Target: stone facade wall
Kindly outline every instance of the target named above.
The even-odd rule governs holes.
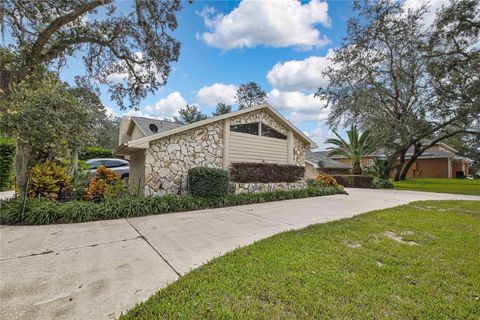
[[[307,184],[305,180],[300,180],[302,181],[292,182],[268,183],[230,183],[230,190],[233,194],[250,193],[269,192],[279,190],[295,190],[307,188]]]
[[[304,166],[305,164],[305,152],[307,148],[307,144],[302,141],[296,137],[294,137],[294,145],[293,158],[293,162],[295,165]]]
[[[222,168],[224,143],[223,138],[223,119],[202,127],[189,130],[151,142],[150,146],[145,152],[145,195],[183,194],[187,192],[188,169],[195,167],[203,167]],[[257,110],[230,119],[230,125],[257,122],[262,122],[281,133],[287,135],[289,129],[263,110]],[[306,144],[295,136],[294,141],[294,165],[304,165]],[[260,187],[256,186],[240,187],[244,189],[254,189],[259,188],[270,191],[285,188],[274,184],[267,184],[267,186]]]
[[[223,164],[223,121],[219,121],[201,127],[160,139],[151,143],[150,148],[146,150],[145,165],[145,195],[184,194],[187,190],[187,184],[188,170],[193,167],[205,167],[222,168]]]
[[[252,112],[235,117],[230,119],[231,125],[247,123],[262,122],[272,128],[285,135],[289,134],[288,133],[288,129],[281,124],[277,121],[271,116],[262,110],[259,110]]]

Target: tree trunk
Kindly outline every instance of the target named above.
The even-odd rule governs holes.
[[[425,150],[421,148],[421,145],[416,144],[414,147],[414,152],[413,154],[407,163],[403,168],[400,175],[400,180],[405,180],[409,170],[413,164],[414,164],[417,159],[424,151]]]
[[[26,185],[27,177],[28,166],[29,148],[29,144],[17,139],[16,159],[15,162],[15,172],[16,184],[18,192],[22,195],[24,194]]]
[[[78,148],[73,149],[72,160],[71,164],[73,173],[75,173],[77,171],[78,167]]]
[[[381,178],[387,179],[390,177],[390,173],[395,167],[397,160],[400,155],[404,153],[403,150],[396,150],[392,155],[388,157],[386,162],[385,163],[385,167]]]
[[[396,152],[395,154],[389,157],[386,162],[385,165],[382,176],[382,178],[387,179],[389,178],[391,170],[392,170],[395,164],[396,160],[398,156]]]
[[[399,181],[403,166],[404,166],[405,160],[405,152],[402,151],[401,155],[400,156],[399,162],[396,168],[395,172],[394,181]]]

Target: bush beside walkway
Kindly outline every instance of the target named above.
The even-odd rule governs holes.
[[[26,224],[33,225],[57,223],[75,223],[91,221],[124,218],[196,210],[267,202],[337,194],[346,194],[342,186],[337,187],[309,188],[299,190],[267,192],[263,193],[249,193],[219,197],[206,198],[190,196],[170,196],[130,197],[107,199],[99,203],[82,201],[55,202],[31,198],[27,200],[26,209],[22,215],[23,202],[21,198],[0,202],[0,224]]]

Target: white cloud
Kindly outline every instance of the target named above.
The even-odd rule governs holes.
[[[331,61],[329,59],[333,57],[334,51],[329,48],[327,55],[322,57],[316,56],[312,56],[302,60],[295,60],[277,63],[268,73],[266,77],[271,86],[274,88],[285,91],[302,90],[312,90],[320,87],[324,87],[328,85],[328,79],[322,75],[327,67],[331,65]]]
[[[425,29],[428,29],[433,23],[435,19],[436,15],[436,11],[442,7],[442,5],[449,5],[449,0],[429,0],[427,4],[427,11],[423,17],[423,21]],[[403,5],[405,9],[410,9],[415,10],[420,8],[425,1],[413,0],[405,0]]]
[[[161,99],[153,105],[147,105],[144,109],[145,113],[152,117],[163,118],[167,118],[169,119],[174,117],[172,116],[178,116],[178,109],[184,107],[187,103],[187,102],[178,91],[170,93],[167,97]]]
[[[335,136],[331,130],[327,127],[321,125],[309,131],[304,131],[304,133],[314,141],[319,147],[318,149],[322,150],[326,149],[327,145],[325,143],[326,140],[330,138],[334,138]]]
[[[328,118],[329,108],[325,108],[326,104],[326,101],[315,97],[313,93],[307,94],[297,91],[281,91],[274,89],[268,94],[268,100],[271,105],[276,108],[287,113],[287,117],[294,123],[298,123],[310,121],[324,121]]]
[[[231,84],[215,83],[212,85],[203,87],[198,91],[197,95],[197,99],[200,105],[205,106],[215,106],[217,103],[222,102],[227,104],[231,104],[235,103],[235,97],[237,86]]]
[[[318,24],[330,27],[331,21],[328,12],[328,4],[319,0],[312,0],[308,3],[302,5],[300,1],[294,0],[261,1],[249,0],[244,0],[232,11],[226,15],[220,14],[211,17],[214,11],[210,8],[205,8],[200,14],[204,19],[205,26],[211,30],[198,36],[198,38],[203,39],[208,45],[226,50],[235,48],[254,47],[258,45],[264,45],[274,47],[285,47],[294,46],[306,48],[317,47],[322,47],[329,43],[329,39],[321,35],[319,30],[314,27]]]

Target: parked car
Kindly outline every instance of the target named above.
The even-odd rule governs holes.
[[[129,163],[127,160],[112,158],[100,158],[96,159],[90,159],[85,161],[90,165],[90,169],[93,173],[100,166],[102,165],[108,168],[117,173],[121,176],[122,179],[128,179],[129,175]]]

